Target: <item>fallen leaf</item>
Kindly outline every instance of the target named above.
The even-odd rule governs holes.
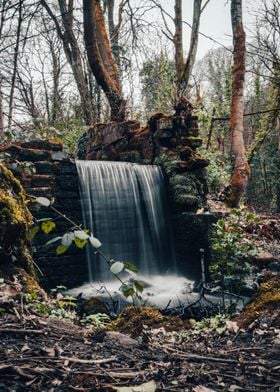
[[[215,390],[211,389],[208,388],[201,385],[198,386],[194,388],[193,387],[193,392],[216,392]]]
[[[233,331],[235,333],[237,333],[239,330],[238,324],[235,322],[228,320],[226,320],[226,325],[228,330]]]
[[[155,392],[156,390],[156,383],[153,381],[149,381],[151,382],[144,383],[140,385],[136,386],[120,387],[114,387],[112,388],[118,392]]]

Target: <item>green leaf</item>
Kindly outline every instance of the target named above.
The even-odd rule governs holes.
[[[52,221],[43,221],[41,225],[41,228],[44,233],[49,234],[56,226],[56,224]]]
[[[56,254],[59,255],[63,254],[64,253],[68,250],[69,247],[63,245],[59,245],[56,249]]]
[[[144,288],[143,284],[142,283],[142,282],[135,280],[134,281],[134,285],[137,291],[142,292],[143,292]]]
[[[123,284],[120,288],[120,290],[126,298],[130,296],[133,296],[135,294],[135,290],[134,289],[131,285]]]
[[[252,213],[248,213],[246,216],[246,221],[248,222],[256,220],[255,219],[255,215]]]
[[[138,307],[142,305],[142,304],[141,300],[139,296],[135,294],[133,294],[132,297],[133,302],[134,306],[138,306]]]
[[[122,271],[123,271],[124,267],[124,263],[122,262],[116,261],[118,262],[115,262],[111,265],[110,270],[113,274],[117,275],[118,274]]]
[[[75,238],[74,241],[76,246],[81,249],[84,248],[88,241],[87,239]]]
[[[38,232],[39,232],[40,228],[39,226],[33,226],[31,229],[30,233],[31,239],[32,241]]]
[[[137,273],[138,271],[137,267],[133,264],[128,262],[124,262],[124,268],[127,270]]]

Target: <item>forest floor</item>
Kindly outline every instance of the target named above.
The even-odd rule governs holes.
[[[0,388],[1,392],[60,391],[113,391],[130,392],[177,391],[209,392],[214,391],[246,391],[275,392],[280,390],[280,328],[271,323],[270,318],[260,320],[251,324],[248,328],[240,329],[234,321],[227,321],[223,328],[211,329],[205,328],[200,331],[168,333],[161,329],[151,331],[148,339],[134,339],[118,332],[108,331],[92,333],[86,328],[52,317],[43,317],[33,314],[23,305],[19,303],[9,308],[1,317],[0,338]]]
[[[4,285],[2,294],[0,285],[0,392],[7,392],[105,391],[134,392],[174,391],[179,392],[280,392],[280,284],[279,261],[280,252],[279,241],[280,237],[279,216],[266,216],[260,221],[256,221],[246,227],[246,234],[261,244],[263,249],[271,253],[274,261],[263,259],[259,260],[265,281],[259,288],[257,297],[236,318],[220,320],[213,318],[212,322],[192,325],[186,323],[175,332],[166,332],[165,328],[157,324],[155,328],[145,329],[134,338],[122,333],[107,329],[95,329],[56,317],[40,315],[29,306],[17,280],[13,283]],[[128,324],[131,320],[127,318],[124,322],[124,330],[129,331]],[[135,308],[135,312],[139,315],[140,308]],[[270,272],[268,266],[273,266]]]

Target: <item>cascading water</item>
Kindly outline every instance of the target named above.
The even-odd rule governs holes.
[[[80,192],[83,212],[84,226],[90,230],[102,243],[102,248],[107,257],[117,260],[131,262],[137,266],[141,274],[150,275],[167,273],[175,273],[176,269],[170,227],[168,219],[168,204],[166,198],[166,194],[164,177],[160,167],[121,162],[91,161],[76,161],[80,184]],[[92,249],[88,248],[88,257],[90,281],[103,281],[112,278],[107,266]]]

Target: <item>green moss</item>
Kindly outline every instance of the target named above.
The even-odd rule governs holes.
[[[31,228],[33,218],[27,207],[23,188],[20,183],[6,167],[2,164],[0,164],[0,244],[1,242],[0,252],[4,255],[11,254],[15,255],[17,259],[22,266],[30,271],[33,271],[33,266],[32,259],[26,245],[30,238],[30,226]],[[3,259],[7,259],[7,257],[3,257]]]
[[[279,315],[280,299],[280,277],[276,276],[261,285],[256,295],[252,300],[245,308],[243,312],[237,318],[238,323],[242,327],[248,327],[252,322],[260,317],[265,316],[272,319],[273,314],[277,316],[277,310],[278,312],[278,317],[275,318],[274,322],[279,325],[279,321],[280,313]]]
[[[184,323],[179,317],[175,316],[164,316],[157,310],[153,308],[147,307],[137,307],[131,306],[124,309],[120,316],[107,327],[110,329],[129,334],[133,337],[139,337],[145,328],[152,329],[163,327],[168,331],[178,331],[184,329]]]
[[[129,152],[124,152],[119,154],[120,157],[120,161],[128,162],[139,163],[143,163],[143,160],[141,156],[140,152],[136,151],[127,151]]]

